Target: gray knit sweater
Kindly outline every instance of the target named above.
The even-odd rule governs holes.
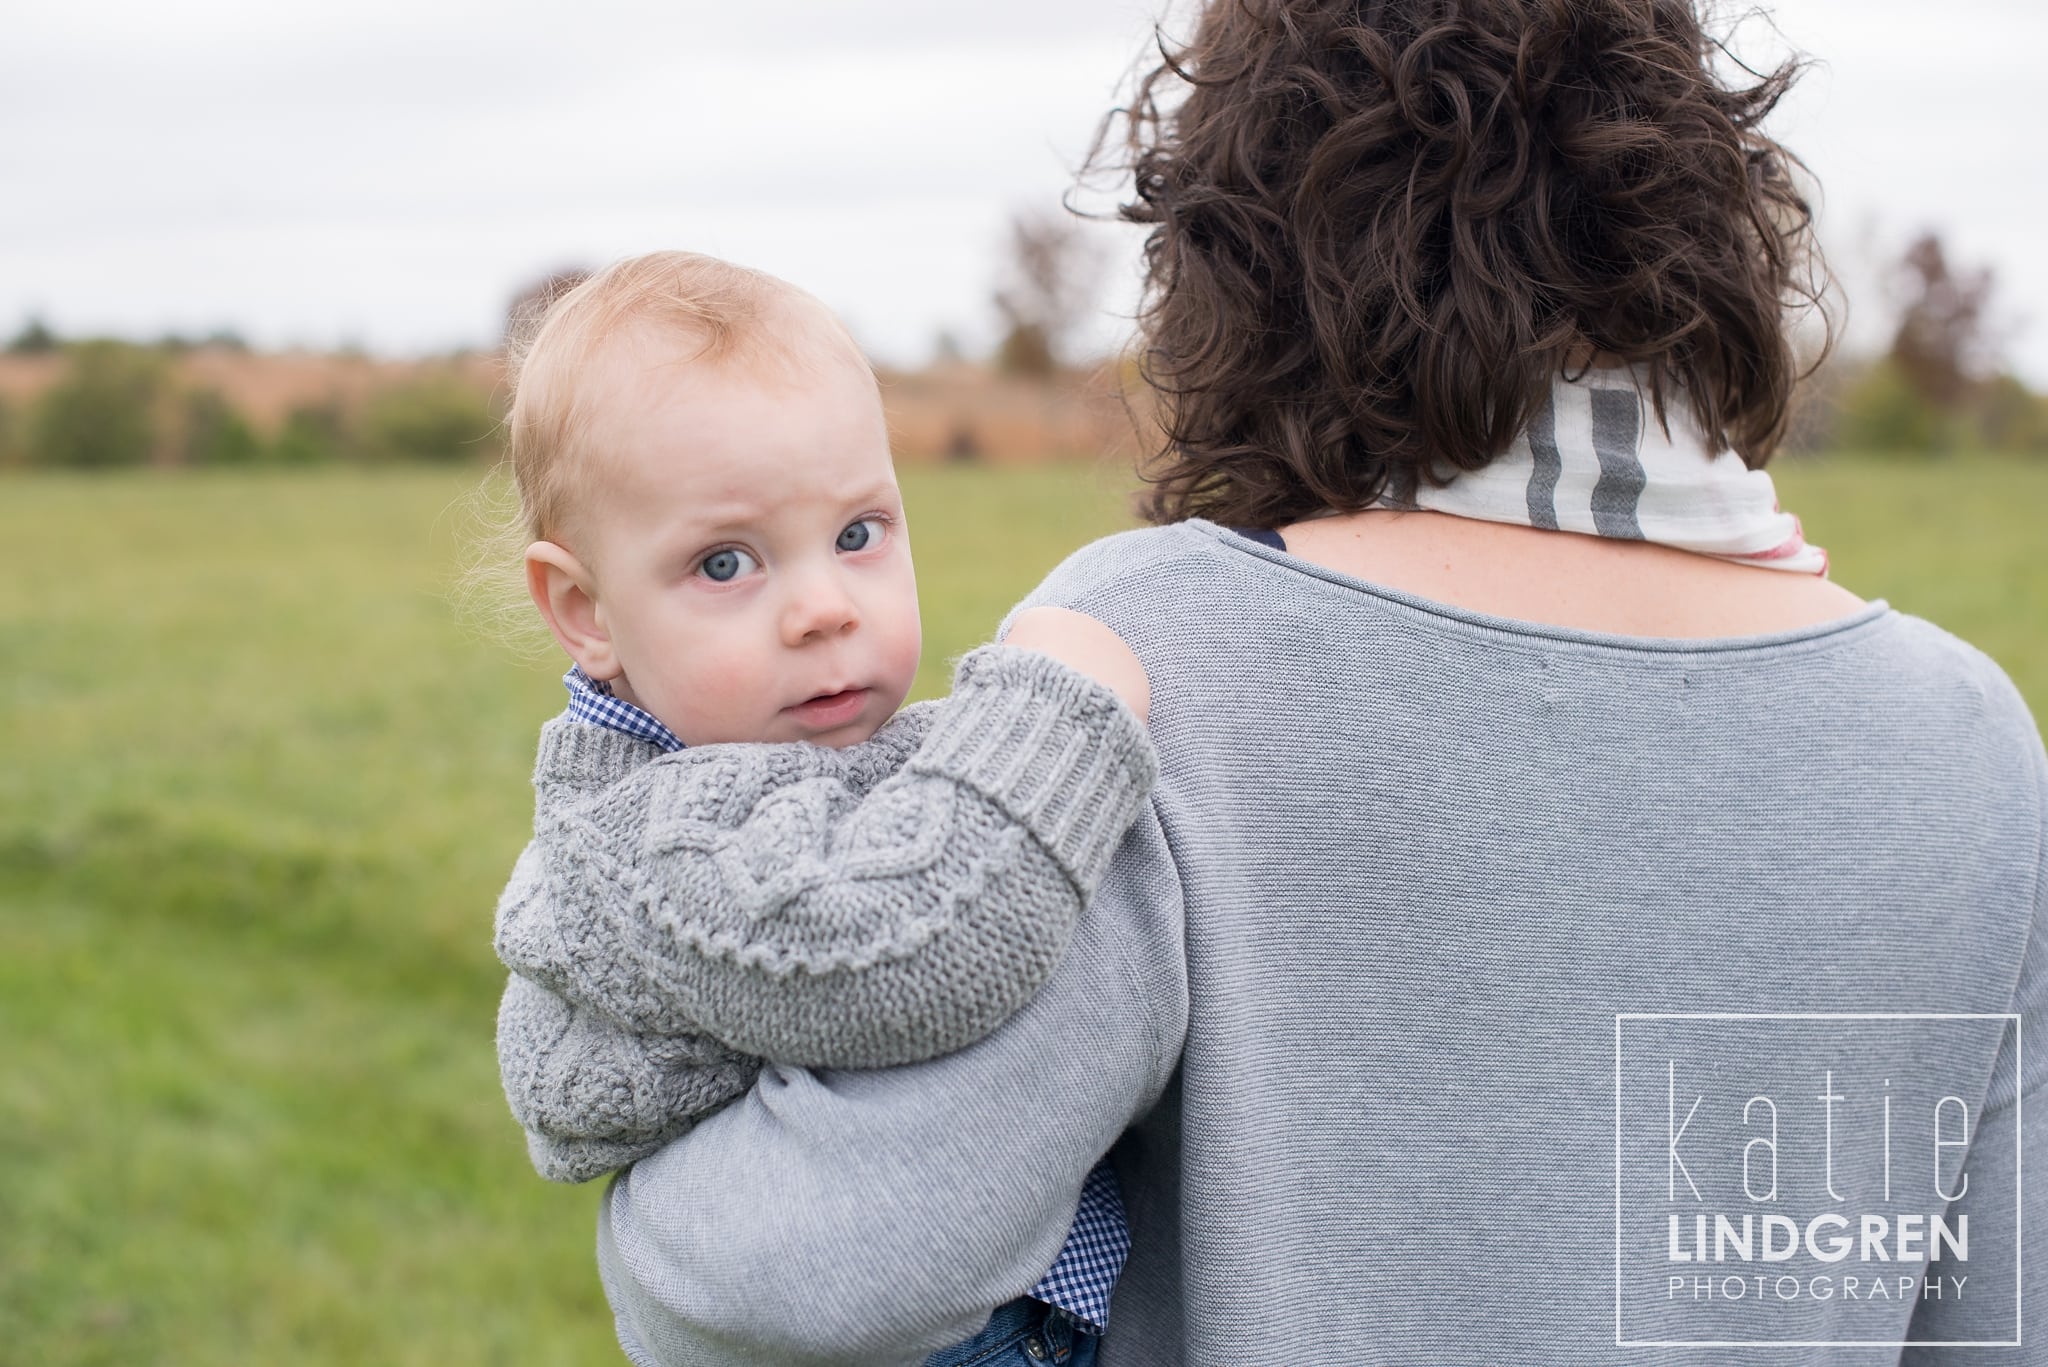
[[[1080,912],[1151,788],[1157,762],[1143,726],[1109,689],[1039,652],[988,645],[961,658],[951,698],[906,707],[865,743],[837,750],[805,743],[717,744],[670,753],[616,731],[558,717],[541,728],[535,828],[497,907],[495,947],[511,973],[498,1020],[502,1081],[537,1168],[552,1180],[583,1181],[646,1155],[747,1090],[764,1059],[810,1066],[871,1067],[936,1057],[980,1039],[1028,1000],[1059,962]]]
[[[1132,1252],[1115,1288],[1101,1367],[1284,1367],[1878,1363],[1902,1350],[1812,1346],[1845,1341],[2010,1341],[2018,1334],[2019,1166],[2027,1166],[2025,1349],[1905,1349],[1908,1364],[2048,1362],[2048,1178],[2048,760],[2023,701],[1994,663],[1936,627],[1876,602],[1840,621],[1736,640],[1662,641],[1515,622],[1366,583],[1197,520],[1115,535],[1075,553],[1028,600],[1087,611],[1121,634],[1147,668],[1160,777],[1049,980],[1011,1019],[966,1050],[873,1071],[764,1067],[748,1096],[615,1179],[600,1210],[598,1258],[629,1356],[648,1364],[916,1365],[1033,1283],[1065,1241],[1085,1176],[1108,1148],[1130,1219]],[[1886,1254],[1710,1265],[1670,1258],[1668,1216],[1689,1259],[1698,1218],[1761,1213],[1795,1218],[1970,1217],[1967,1267]],[[1753,1094],[1777,1098],[1779,1201],[1751,1204],[1769,1182]],[[1909,1285],[1921,1271],[1945,1277],[1941,1301]],[[1698,1342],[1768,1341],[1778,1348],[1675,1347]],[[1947,1146],[1935,1151],[1929,1117],[1940,1102]]]

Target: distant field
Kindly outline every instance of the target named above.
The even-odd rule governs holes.
[[[590,1257],[595,1189],[552,1188],[532,1175],[499,1093],[490,1043],[500,975],[488,947],[489,910],[531,818],[528,778],[535,727],[559,707],[558,661],[522,665],[458,629],[444,600],[466,474],[334,471],[306,475],[0,479],[0,540],[13,554],[0,586],[0,1255],[0,1362],[56,1367],[165,1363],[413,1364],[618,1362]],[[1935,620],[1995,655],[2048,716],[2048,465],[1835,461],[1782,470],[1783,501],[1834,554],[1838,582]],[[1084,465],[905,471],[928,640],[918,696],[939,692],[949,658],[989,635],[1004,609],[1074,546],[1124,525],[1121,476]]]
[[[1046,450],[1133,450],[1133,417],[1124,402],[1114,367],[1063,375],[1051,383],[1000,375],[973,363],[952,362],[910,372],[883,372],[881,379],[895,453],[907,463],[934,463],[959,444],[968,444],[987,464],[1038,463]],[[333,409],[349,424],[357,424],[376,394],[436,380],[449,381],[496,406],[506,394],[504,360],[498,353],[467,353],[437,360],[403,361],[352,354],[254,352],[198,346],[165,358],[172,389],[215,392],[266,440],[273,438],[294,408]],[[19,355],[0,352],[0,405],[26,415],[40,396],[69,372],[70,360],[61,353]]]

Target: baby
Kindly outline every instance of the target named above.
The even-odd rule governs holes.
[[[1142,723],[1149,699],[1143,669],[1106,627],[1054,608],[1019,614],[1006,640],[962,657],[951,697],[899,710],[916,671],[921,639],[908,537],[875,379],[849,334],[816,300],[781,281],[700,255],[661,253],[617,263],[553,305],[521,364],[511,413],[512,463],[522,505],[527,590],[573,667],[569,710],[542,728],[534,832],[499,903],[495,944],[511,971],[498,1028],[504,1088],[543,1176],[580,1182],[644,1157],[750,1088],[763,1062],[816,1067],[876,1067],[934,1057],[977,1041],[1022,1006],[1050,974],[1116,846],[1146,800],[1157,765]],[[1129,1235],[1106,1163],[1082,1187],[1074,1232],[1041,1283],[930,1364],[986,1362],[1017,1346],[1068,1364],[1091,1362]]]

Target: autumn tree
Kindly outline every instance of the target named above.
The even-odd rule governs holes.
[[[1011,217],[1002,282],[993,299],[1006,330],[995,355],[998,368],[1006,372],[1039,378],[1050,378],[1070,357],[1068,353],[1075,333],[1086,323],[1096,303],[1102,260],[1074,218],[1063,215],[1025,212]]]
[[[1988,268],[1961,270],[1952,265],[1939,236],[1931,231],[1917,238],[1908,248],[1895,272],[1903,303],[1900,323],[1888,355],[1909,386],[1936,409],[1950,413],[1964,406],[1984,378],[1995,370],[1998,340],[1991,326],[1990,308],[1994,273]]]
[[[1994,275],[1990,268],[1961,268],[1951,259],[1939,235],[1928,231],[1912,241],[1891,272],[1892,293],[1900,314],[1889,350],[1876,364],[1865,367],[1841,398],[1836,437],[1846,448],[1939,453],[1974,447],[2022,451],[2048,450],[2048,403],[2015,375],[2002,373],[2001,352],[2005,341],[1994,305]]]
[[[6,350],[13,354],[45,354],[57,351],[61,339],[38,317],[30,317],[16,335],[7,343]]]

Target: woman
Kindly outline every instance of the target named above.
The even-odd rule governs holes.
[[[1085,547],[1028,598],[1106,623],[1148,673],[1160,782],[1053,979],[995,1035],[934,1063],[869,1073],[766,1069],[751,1095],[617,1181],[600,1218],[599,1260],[629,1354],[652,1362],[917,1362],[1038,1280],[1062,1242],[1086,1174],[1109,1152],[1133,1234],[1099,1357],[1103,1365],[1697,1361],[1699,1345],[1771,1344],[1770,1362],[1821,1362],[1842,1346],[2016,1341],[2021,1278],[2048,1266],[2037,1217],[2021,1264],[2018,1168],[2043,1152],[2040,1048],[2022,1071],[2020,1037],[2048,1001],[2043,859],[2048,762],[2027,709],[1993,663],[1936,628],[1830,584],[1770,500],[1762,467],[1782,434],[1796,372],[1786,319],[1808,265],[1808,217],[1781,150],[1757,129],[1792,73],[1729,89],[1683,0],[1215,0],[1190,44],[1145,80],[1132,119],[1137,221],[1149,223],[1147,358],[1169,431],[1143,529]]]

